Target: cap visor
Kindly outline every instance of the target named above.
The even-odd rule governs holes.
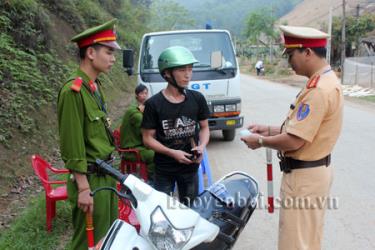
[[[99,44],[107,46],[111,48],[120,50],[121,48],[116,41],[109,41],[105,42],[100,42]]]

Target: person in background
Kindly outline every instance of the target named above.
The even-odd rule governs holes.
[[[266,147],[275,149],[279,151],[280,167],[283,174],[280,192],[281,204],[279,224],[279,233],[278,250],[299,250],[303,249],[320,250],[323,234],[324,216],[327,204],[325,201],[328,197],[333,177],[333,168],[331,164],[331,153],[337,141],[342,127],[343,111],[343,95],[341,85],[335,74],[325,59],[328,34],[315,29],[306,27],[280,26],[284,36],[285,46],[284,54],[288,55],[288,60],[296,74],[305,76],[310,79],[297,96],[288,113],[285,122],[280,126],[268,126],[256,124],[250,125],[249,128],[254,134],[240,138],[252,149]]]
[[[115,51],[120,48],[116,41],[116,34],[113,27],[118,20],[114,19],[101,25],[89,29],[72,38],[72,42],[76,42],[79,48],[80,60],[79,66],[64,83],[58,95],[57,108],[61,155],[66,167],[71,171],[67,184],[68,196],[72,209],[73,235],[70,249],[77,250],[87,250],[86,225],[85,221],[86,213],[93,214],[95,244],[104,236],[117,216],[117,198],[113,192],[98,192],[94,197],[90,196],[90,192],[99,187],[107,186],[116,187],[116,183],[114,179],[102,173],[96,164],[96,159],[111,161],[112,153],[115,149],[108,119],[107,107],[102,89],[102,85],[98,78],[101,73],[108,73],[115,62]]]
[[[262,73],[263,75],[264,69],[263,61],[262,60],[258,60],[255,65],[256,73],[257,71],[257,76],[261,75]]]
[[[164,50],[159,57],[158,62],[159,71],[162,76],[167,82],[167,87],[146,101],[144,114],[142,124],[142,134],[145,145],[154,150],[155,174],[154,184],[156,189],[165,193],[170,194],[174,191],[175,183],[177,183],[178,191],[180,200],[187,205],[198,195],[198,175],[197,171],[202,158],[203,151],[209,140],[209,133],[208,120],[209,112],[206,100],[202,94],[196,91],[187,89],[192,76],[192,72],[193,64],[198,62],[189,50],[180,46],[173,46]]]
[[[121,148],[134,148],[139,150],[141,156],[141,160],[146,163],[148,172],[148,180],[152,183],[154,171],[154,164],[153,160],[154,156],[154,151],[145,147],[142,140],[141,127],[143,116],[144,108],[145,108],[144,104],[148,97],[148,90],[146,86],[140,83],[135,89],[135,102],[131,104],[125,113],[120,130],[121,139],[120,137]],[[127,160],[135,160],[134,155],[128,155],[124,156]]]

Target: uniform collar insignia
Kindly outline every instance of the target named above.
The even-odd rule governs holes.
[[[92,94],[93,93],[97,90],[96,86],[92,80],[89,81],[89,86],[91,90]]]
[[[314,88],[316,87],[318,82],[320,78],[320,77],[319,73],[318,75],[316,75],[311,78],[310,79],[307,84],[307,88],[310,89],[310,88]]]

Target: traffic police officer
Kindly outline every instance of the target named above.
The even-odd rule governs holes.
[[[321,249],[325,208],[332,181],[333,169],[330,163],[330,155],[337,140],[342,126],[343,101],[342,88],[337,78],[325,59],[326,50],[327,34],[315,29],[306,27],[281,26],[285,43],[284,54],[288,55],[288,60],[296,74],[308,77],[308,81],[291,105],[285,121],[282,126],[270,126],[255,124],[248,126],[254,134],[240,138],[252,149],[267,147],[279,150],[280,162],[280,167],[283,174],[280,193],[281,203],[279,226],[279,237],[278,248],[282,250],[286,249],[291,250],[310,250]]]
[[[114,51],[120,48],[116,41],[116,34],[114,30],[116,18],[106,23],[89,29],[73,37],[72,42],[77,42],[80,52],[80,61],[79,68],[74,71],[62,87],[59,93],[57,107],[61,154],[66,167],[71,173],[67,183],[69,200],[72,206],[72,216],[74,232],[70,249],[88,249],[85,231],[85,212],[93,213],[94,235],[96,241],[104,237],[111,224],[117,217],[117,199],[111,192],[99,192],[94,198],[90,196],[90,191],[103,186],[110,186],[115,187],[115,181],[110,177],[106,176],[99,171],[95,164],[96,159],[109,160],[114,149],[113,140],[110,133],[107,115],[107,108],[100,81],[97,78],[100,73],[107,73],[115,62]]]

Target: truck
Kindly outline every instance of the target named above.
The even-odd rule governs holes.
[[[151,95],[153,95],[165,88],[167,83],[161,76],[158,69],[158,57],[165,48],[172,46],[181,46],[185,47],[191,51],[199,62],[193,66],[193,76],[188,88],[201,92],[205,96],[210,113],[208,121],[210,130],[221,130],[225,141],[232,141],[235,136],[235,129],[243,126],[243,116],[241,116],[240,77],[239,66],[236,57],[234,46],[229,32],[225,30],[211,29],[205,30],[183,30],[159,32],[155,32],[144,34],[141,42],[138,62],[137,73],[138,84],[143,84],[147,86]],[[129,75],[133,73],[133,52],[125,49],[123,57],[123,66],[126,68]]]

